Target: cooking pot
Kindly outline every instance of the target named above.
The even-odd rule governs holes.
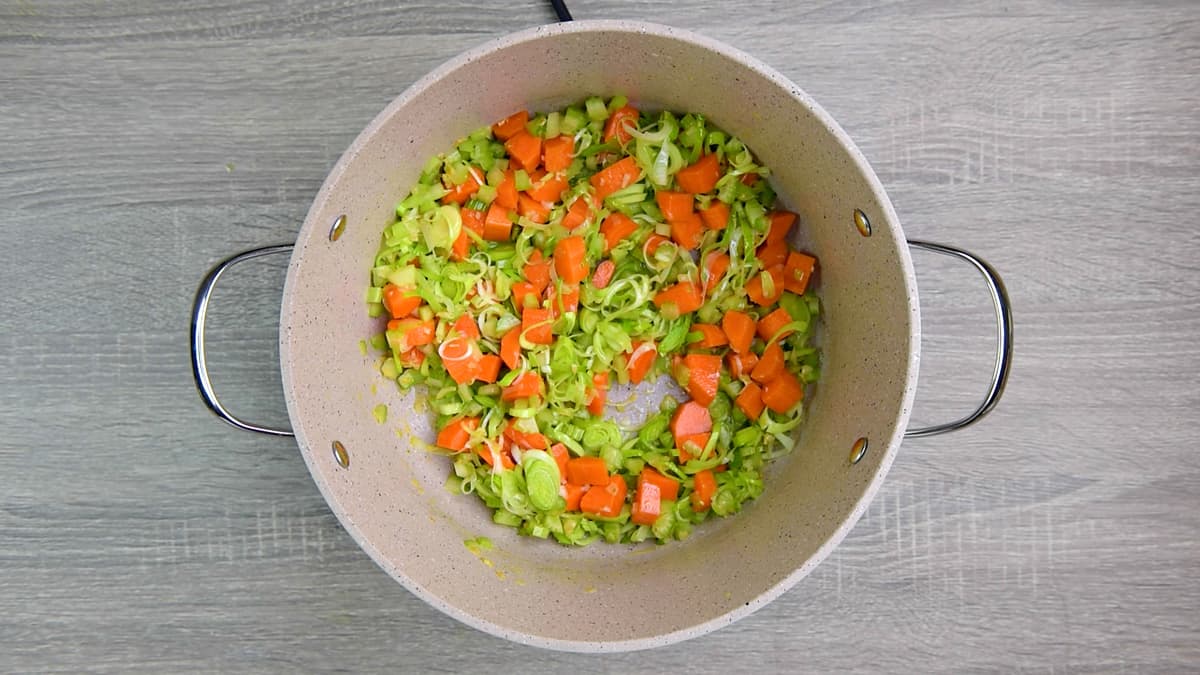
[[[204,401],[225,420],[243,429],[279,435],[294,434],[315,482],[347,532],[385,571],[426,602],[471,626],[511,640],[543,647],[581,651],[631,650],[666,644],[706,633],[751,613],[794,585],[826,557],[867,508],[905,436],[929,435],[964,427],[990,411],[1002,392],[1011,355],[1011,317],[1002,281],[985,262],[956,248],[906,241],[885,191],[858,149],[829,115],[791,81],[741,51],[694,34],[658,25],[621,21],[582,21],[529,29],[478,47],[446,63],[408,88],[368,125],[334,167],[313,203],[294,246],[268,247],[236,255],[213,268],[197,295],[191,330],[194,373]],[[762,496],[733,517],[709,520],[682,543],[564,547],[493,524],[481,501],[442,490],[450,465],[445,457],[427,451],[433,415],[419,412],[418,400],[382,379],[376,355],[360,351],[360,341],[381,330],[381,319],[369,319],[362,299],[382,231],[428,158],[451,147],[455,140],[518,109],[551,110],[596,94],[626,94],[638,107],[703,112],[718,126],[741,138],[767,168],[785,206],[801,215],[794,246],[814,252],[821,262],[823,375],[811,398],[796,450],[770,467]],[[906,430],[917,382],[920,340],[918,299],[909,245],[965,259],[981,272],[996,309],[998,356],[984,401],[968,417],[935,427]],[[225,409],[212,390],[205,362],[204,327],[210,292],[224,270],[245,260],[291,251],[282,301],[279,341],[284,390],[292,430],[269,429],[240,420]],[[388,405],[390,416],[382,425],[370,413],[377,404]],[[464,546],[464,540],[490,537],[492,550]]]

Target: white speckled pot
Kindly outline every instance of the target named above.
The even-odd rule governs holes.
[[[797,583],[848,533],[876,492],[902,439],[916,385],[919,345],[918,297],[910,258],[896,215],[876,176],[843,130],[795,84],[746,54],[691,33],[643,23],[582,21],[530,29],[477,48],[443,65],[405,91],[364,130],[330,174],[308,214],[291,261],[282,304],[281,359],[289,414],[303,455],[319,488],[346,529],[384,570],[433,606],[478,629],[522,643],[575,651],[618,651],[663,645],[710,632],[755,611]],[[801,215],[803,245],[819,256],[825,313],[824,368],[797,451],[772,467],[763,496],[735,517],[706,523],[687,542],[634,548],[599,544],[577,551],[494,526],[481,502],[442,490],[449,463],[410,438],[433,439],[430,415],[414,412],[414,403],[381,378],[374,357],[360,353],[359,341],[380,329],[364,312],[363,293],[382,229],[428,157],[445,150],[460,136],[522,108],[549,110],[594,94],[626,93],[635,104],[706,113],[713,122],[743,139],[769,168],[784,203]],[[477,558],[462,542],[480,535],[491,537],[496,548]],[[869,451],[857,465],[849,460],[856,439],[869,438]],[[865,238],[854,225],[855,208],[868,216],[874,233]],[[332,441],[342,442],[351,461],[344,469],[330,450]],[[392,411],[386,424],[377,423],[369,411],[380,402]],[[345,214],[345,235],[331,242],[330,224]]]

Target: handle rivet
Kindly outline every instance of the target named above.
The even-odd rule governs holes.
[[[344,445],[340,441],[334,440],[332,443],[332,452],[338,464],[344,468],[348,468],[350,461],[348,453]]]
[[[855,209],[853,213],[853,219],[858,232],[864,237],[870,237],[872,234],[872,226],[866,214],[860,209]]]
[[[869,443],[867,437],[861,437],[853,445],[849,458],[850,464],[855,465],[865,456]]]
[[[342,235],[345,229],[346,223],[346,218],[345,214],[341,214],[336,218],[331,227],[329,235],[329,240],[332,242],[336,242]]]

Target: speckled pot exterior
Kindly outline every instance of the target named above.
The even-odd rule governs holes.
[[[796,85],[746,54],[692,33],[644,23],[581,21],[526,30],[473,50],[436,69],[397,98],[364,130],[331,172],[309,213],[290,263],[282,305],[280,346],[284,386],[292,425],[313,478],[344,527],[383,569],[429,604],[480,630],[515,641],[555,649],[595,652],[630,650],[669,644],[720,628],[762,607],[808,574],[851,529],[878,488],[902,439],[916,385],[920,343],[917,293],[908,250],[895,213],[876,176],[842,129]],[[376,357],[360,352],[359,341],[379,331],[378,321],[367,318],[363,301],[371,261],[396,203],[414,182],[424,162],[470,131],[522,108],[548,110],[596,94],[620,94],[645,107],[701,112],[744,141],[770,169],[784,204],[801,215],[797,242],[821,259],[824,365],[796,451],[770,468],[763,496],[735,517],[705,523],[685,542],[634,547],[597,544],[577,551],[494,525],[480,501],[443,490],[449,466],[445,458],[425,451],[433,435],[430,416],[378,374]],[[492,538],[495,549],[477,556],[462,541],[480,535]],[[874,234],[864,238],[853,223],[855,208],[868,215]],[[864,436],[870,447],[859,464],[850,462],[851,447]],[[336,439],[348,450],[349,467],[340,467],[330,446]],[[344,213],[347,225],[337,242],[329,241],[330,225]],[[377,423],[370,410],[382,402],[390,408],[387,423]],[[520,81],[500,74],[522,72]]]

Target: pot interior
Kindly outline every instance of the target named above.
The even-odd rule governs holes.
[[[429,603],[474,626],[517,641],[564,649],[609,650],[653,646],[707,632],[752,611],[791,586],[827,554],[865,509],[898,446],[914,392],[919,338],[917,299],[908,252],[894,212],[874,175],[840,128],[796,86],[749,57],[704,38],[659,26],[621,22],[575,22],[526,31],[470,52],[432,72],[392,103],[358,138],[328,177],[303,226],[289,270],[281,316],[281,357],[289,414],[311,474],[344,526],[380,566]],[[382,229],[394,219],[393,207],[415,181],[424,162],[467,133],[522,108],[547,111],[592,95],[626,94],[635,105],[701,113],[746,142],[768,168],[784,205],[800,214],[799,245],[820,257],[824,364],[796,450],[771,468],[763,496],[732,518],[710,520],[683,543],[631,547],[600,544],[575,551],[495,525],[479,500],[443,490],[450,461],[428,451],[432,417],[378,373],[377,355],[362,352],[358,343],[382,329],[382,319],[368,319],[362,297]],[[494,550],[472,554],[463,540],[480,536],[491,538]],[[870,439],[867,452],[856,465],[849,458],[858,438]],[[863,236],[855,225],[856,208],[870,220],[872,236]],[[343,236],[331,242],[330,225],[342,214],[347,218]],[[335,440],[344,446],[350,465],[341,467],[330,447]],[[375,422],[371,409],[382,402],[390,409],[386,423]],[[642,408],[655,406],[652,394],[641,393]],[[499,74],[523,72],[520,81]]]

